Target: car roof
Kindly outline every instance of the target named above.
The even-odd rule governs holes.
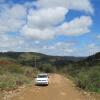
[[[40,75],[49,75],[46,73],[39,73],[41,74],[37,74]]]

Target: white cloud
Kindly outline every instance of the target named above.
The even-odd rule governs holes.
[[[96,48],[96,44],[92,43],[88,45],[88,48],[92,49]]]
[[[86,50],[84,51],[87,51],[88,55],[93,55],[95,53],[100,51],[100,46],[95,43],[91,43],[86,46]]]
[[[66,13],[69,11],[64,8],[60,7],[59,7],[55,9],[50,8],[46,9],[33,10],[32,8],[29,12],[29,13],[27,21],[27,25],[26,25],[22,28],[21,33],[25,35],[24,36],[33,38],[34,39],[40,39],[45,40],[54,38],[56,34],[55,35],[56,31],[55,25],[56,25],[63,21]]]
[[[26,12],[26,8],[23,6],[18,4],[16,5],[12,6],[14,7],[9,7],[5,5],[6,6],[1,9],[0,18],[0,33],[4,33],[13,32],[19,31],[19,30],[25,23]]]
[[[73,42],[57,42],[55,45],[56,48],[58,49],[62,49],[63,50],[67,48],[69,48],[75,45],[77,43]]]
[[[34,28],[38,28],[36,27],[41,28],[51,27],[58,24],[64,20],[65,16],[65,15],[68,11],[68,10],[62,7],[58,7],[54,9],[52,8],[43,9],[35,10],[31,9],[33,10],[30,10],[28,17],[28,26]]]
[[[75,52],[75,48],[74,47],[76,43],[72,42],[58,42],[52,45],[44,45],[43,48],[41,48],[39,52],[44,53],[46,53],[50,55],[57,55],[61,56],[62,55],[70,55],[74,53]]]
[[[18,46],[23,44],[24,43],[24,39],[20,37],[15,36],[17,37],[15,37],[4,34],[3,34],[1,35],[0,36],[0,48],[9,48],[9,49],[18,47]]]
[[[7,6],[4,6],[1,11],[0,16],[0,33],[18,32],[20,30],[21,34],[24,34],[24,36],[33,38],[34,39],[39,39],[46,40],[54,38],[55,36],[62,35],[78,35],[83,34],[89,32],[89,27],[90,27],[92,23],[92,19],[90,17],[86,16],[80,17],[81,18],[76,18],[73,20],[69,22],[66,22],[61,25],[57,27],[56,25],[57,25],[64,21],[65,16],[68,12],[68,9],[64,6],[62,5],[63,3],[59,1],[58,2],[54,0],[55,3],[53,4],[57,4],[57,6],[49,8],[49,5],[48,8],[43,8],[35,10],[33,9],[29,9],[29,13],[27,14],[26,10],[26,6],[24,5],[17,4],[11,7]],[[53,0],[49,1],[52,5]],[[26,21],[26,17],[27,19],[27,24]],[[38,3],[41,2],[40,0]],[[60,3],[61,5],[61,6],[59,5]],[[42,2],[44,2],[45,0]],[[11,24],[12,23],[14,24]]]
[[[3,3],[7,0],[0,0],[0,3]]]
[[[77,48],[76,46],[76,51],[74,51],[74,55],[77,56],[89,56],[95,54],[96,52],[100,52],[100,48],[99,44],[98,44],[94,42],[91,43],[87,42],[89,43],[85,43],[85,45],[83,45],[79,44],[81,45],[80,48]]]
[[[81,16],[81,17],[73,19],[72,21],[68,22],[66,22],[58,26],[54,27],[51,25],[51,27],[48,27],[44,26],[46,27],[42,28],[38,26],[37,25],[37,24],[40,25],[38,22],[33,24],[35,25],[32,27],[32,26],[30,27],[26,25],[27,26],[24,26],[22,30],[21,31],[21,32],[24,36],[33,38],[34,39],[39,39],[46,40],[54,38],[55,36],[62,35],[67,35],[65,36],[69,35],[72,36],[81,35],[89,32],[91,30],[89,29],[92,24],[92,20],[91,17],[87,16]],[[41,25],[44,25],[44,23],[41,23]],[[34,27],[35,26],[37,27]]]
[[[19,4],[10,5],[8,4],[0,4],[0,50],[4,50],[9,51],[13,50],[20,51],[31,51],[44,53],[54,55],[80,55],[78,54],[82,55],[82,50],[79,51],[79,48],[75,48],[76,44],[72,42],[61,42],[61,41],[57,43],[51,44],[47,40],[51,39],[53,39],[57,36],[62,35],[70,36],[81,35],[86,33],[90,31],[90,26],[92,25],[92,21],[91,17],[87,16],[83,16],[75,18],[68,22],[63,22],[65,18],[65,15],[71,10],[83,11],[91,13],[93,13],[93,8],[89,0],[82,0],[84,1],[78,0],[40,0],[37,2],[25,2],[23,5]],[[86,48],[83,50],[87,52],[83,54],[83,55],[87,53],[88,55],[89,50],[93,52],[95,52],[98,50],[100,50],[97,46],[93,45],[90,45],[86,50]],[[12,32],[20,32],[16,35],[14,35],[12,36],[8,34]],[[37,5],[37,9],[33,9],[35,5],[36,7]],[[1,0],[0,2],[2,2],[6,0]],[[27,10],[29,11],[27,14]],[[47,41],[43,41],[41,40],[45,40]]]
[[[97,39],[100,39],[100,35],[99,36],[98,34]]]
[[[28,37],[30,37],[34,39],[41,39],[46,40],[54,38],[55,36],[62,35],[79,35],[87,33],[91,30],[89,29],[92,24],[92,20],[91,17],[87,16],[81,16],[80,18],[76,18],[72,20],[69,22],[65,22],[57,27],[56,25],[57,25],[64,21],[65,16],[68,12],[70,8],[78,10],[84,10],[88,12],[90,11],[90,12],[92,11],[92,7],[90,2],[88,1],[90,0],[84,0],[83,3],[83,4],[78,0],[76,2],[72,0],[71,1],[67,0],[59,0],[61,1],[55,0],[40,0],[36,3],[42,6],[42,8],[34,10],[35,9],[30,9],[29,12],[27,21],[27,25],[26,25],[22,28],[21,33]]]
[[[83,11],[93,13],[93,8],[90,2],[90,0],[81,0],[83,1],[79,0],[38,0],[38,2],[40,6],[40,7],[47,8],[51,8],[60,7],[64,7],[69,9]]]
[[[21,31],[22,34],[27,37],[33,38],[35,41],[37,39],[42,40],[46,40],[54,38],[55,34],[55,31],[54,33],[53,29],[46,28],[44,29],[35,28],[31,28],[27,26],[24,26],[22,30]]]
[[[60,34],[69,35],[80,35],[86,33],[87,33],[91,30],[89,29],[92,24],[92,20],[91,17],[87,16],[81,16],[80,18],[76,18],[68,23],[69,22],[66,22],[60,26],[59,27],[58,31]]]
[[[40,44],[40,41],[37,40],[33,43],[37,44]]]

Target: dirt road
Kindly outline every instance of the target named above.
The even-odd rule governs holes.
[[[75,88],[77,87],[74,87],[72,82],[68,79],[66,79],[66,78],[62,76],[57,74],[54,74],[50,76],[49,82],[50,82],[49,86],[44,87],[42,86],[43,87],[39,86],[33,86],[35,85],[25,88],[21,89],[20,93],[19,93],[16,95],[12,96],[9,100],[98,100],[96,99],[95,99],[88,94],[86,92],[85,94],[81,91],[77,89]],[[7,98],[6,100],[8,100]]]

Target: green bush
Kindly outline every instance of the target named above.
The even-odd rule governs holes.
[[[91,91],[93,91],[100,92],[100,67],[96,67],[92,68],[88,73],[90,74],[88,74],[88,78],[90,82],[90,84],[87,88]]]
[[[39,70],[43,72],[50,73],[55,71],[55,69],[52,65],[48,63],[49,64],[42,64],[41,68],[40,66],[39,69]]]
[[[0,65],[0,74],[1,76],[4,72],[4,71]]]
[[[24,72],[23,68],[20,66],[12,65],[14,66],[10,66],[10,68],[8,70],[12,73],[23,74]]]
[[[77,86],[83,89],[86,89],[86,85],[88,84],[88,77],[87,73],[83,72],[80,72],[78,77],[75,78],[75,79]]]
[[[16,87],[16,84],[15,77],[14,77],[11,75],[6,73],[6,75],[1,75],[0,78],[0,89],[11,89]]]
[[[30,83],[32,80],[30,78],[23,75],[13,74],[6,73],[5,75],[1,75],[0,78],[0,88],[1,90],[5,89],[8,90],[17,88],[18,86],[22,86],[21,85]]]
[[[37,69],[30,67],[26,66],[28,67],[24,66],[22,68],[22,66],[15,64],[17,65],[13,64],[11,65],[6,66],[8,65],[6,65],[2,67],[0,67],[0,89],[3,90],[8,90],[17,88],[17,87],[22,85],[31,83],[33,81],[33,77],[38,73]]]
[[[92,91],[95,92],[100,92],[100,67],[94,67],[88,70],[89,71],[80,72],[77,78],[76,77],[76,82],[77,86],[86,90]]]

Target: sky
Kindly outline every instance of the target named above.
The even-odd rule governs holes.
[[[97,53],[95,52],[100,52],[100,4],[100,0],[0,0],[0,51],[3,52],[12,51],[23,52],[37,52],[46,54],[50,55],[67,56],[87,56]]]

